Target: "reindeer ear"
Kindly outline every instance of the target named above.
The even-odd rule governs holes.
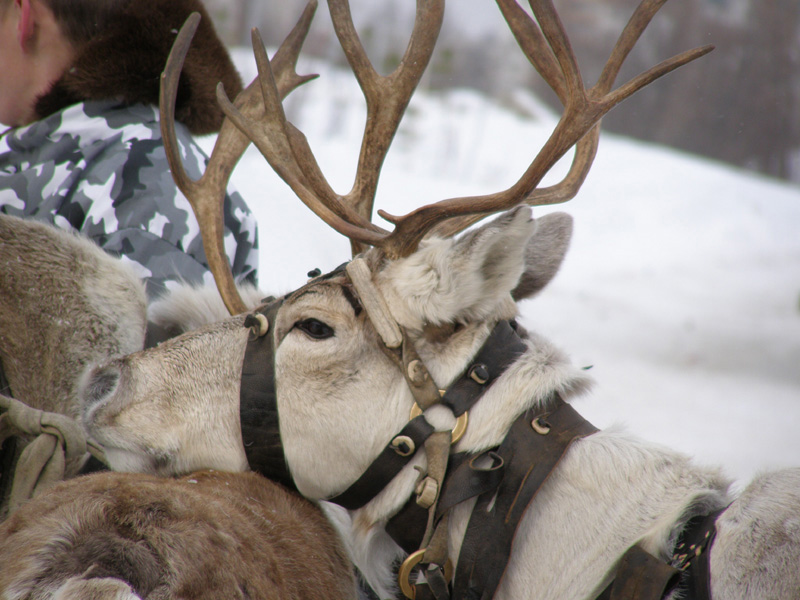
[[[573,228],[573,220],[571,216],[565,213],[557,212],[536,219],[537,229],[528,242],[525,252],[525,269],[520,280],[511,294],[515,301],[530,298],[537,294],[551,281],[558,271],[569,247]]]
[[[507,212],[485,225],[463,236],[458,240],[453,250],[458,256],[456,261],[464,264],[464,269],[474,268],[481,277],[488,290],[497,289],[502,294],[507,294],[517,283],[526,265],[526,244],[537,227],[537,223],[533,221],[530,208],[522,206]]]
[[[527,242],[536,227],[529,207],[517,207],[479,228],[468,232],[457,240],[447,239],[433,240],[407,258],[396,261],[385,269],[382,275],[394,291],[394,307],[405,307],[394,318],[406,325],[425,323],[440,324],[460,319],[468,321],[486,319],[506,299],[517,284],[525,266],[525,250]]]

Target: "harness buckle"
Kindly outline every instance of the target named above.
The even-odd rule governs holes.
[[[421,562],[424,556],[426,549],[421,549],[409,555],[401,565],[398,574],[398,582],[404,596],[410,600],[414,600],[416,593],[416,586],[410,582],[410,578],[413,573],[413,569]],[[449,558],[443,568],[445,580],[450,581],[453,575],[453,565]]]

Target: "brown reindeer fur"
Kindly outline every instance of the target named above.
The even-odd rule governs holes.
[[[135,274],[90,241],[47,225],[0,214],[0,359],[13,396],[33,408],[64,414],[74,418],[79,416],[76,386],[86,366],[118,355],[131,353],[142,348],[146,323],[146,299],[142,283]]]
[[[203,471],[174,480],[145,475],[109,472],[79,477],[61,483],[24,505],[0,526],[0,598],[11,599],[65,598],[79,590],[82,598],[118,598],[215,600],[226,599],[333,599],[356,598],[356,589],[351,564],[338,536],[317,506],[256,474]]]

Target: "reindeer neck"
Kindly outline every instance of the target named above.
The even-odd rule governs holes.
[[[462,440],[454,447],[454,451],[472,454],[478,454],[501,443],[514,422],[528,410],[541,406],[547,399],[557,396],[568,398],[588,387],[588,380],[583,371],[573,368],[562,354],[542,338],[525,336],[524,340],[512,331],[513,339],[504,340],[509,345],[517,343],[520,347],[515,351],[493,361],[486,359],[485,348],[481,350],[466,371],[470,372],[476,364],[484,365],[483,360],[491,363],[490,372],[500,368],[491,384],[475,403],[468,406],[470,414],[467,430]],[[355,545],[361,549],[370,548],[363,556],[367,561],[393,561],[402,552],[388,541],[382,524],[402,510],[414,510],[414,499],[421,472],[425,473],[427,462],[425,455],[415,458],[375,499],[353,514]],[[450,555],[456,557],[473,502],[464,502],[467,511],[458,511],[460,516],[452,521],[451,530],[458,533],[451,543],[456,552]],[[384,564],[363,567],[364,572],[388,572]],[[460,385],[459,381],[448,389],[445,399]],[[449,405],[455,411],[464,407],[452,401]]]
[[[637,439],[612,428],[578,441],[571,448],[542,488],[521,522],[515,539],[514,556],[527,561],[525,568],[510,569],[497,592],[497,599],[538,597],[529,590],[547,590],[547,598],[554,600],[595,597],[605,584],[607,575],[627,549],[636,544],[658,558],[669,559],[677,533],[692,516],[708,513],[727,504],[727,481],[718,470],[698,467],[686,457],[666,448]],[[451,550],[458,553],[469,516],[468,507],[461,507],[452,520]]]

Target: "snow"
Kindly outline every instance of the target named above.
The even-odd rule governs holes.
[[[579,366],[590,366],[597,385],[574,405],[599,428],[621,423],[637,435],[691,454],[701,463],[722,465],[739,486],[760,470],[800,464],[800,228],[800,189],[666,149],[605,134],[592,170],[577,198],[560,207],[534,209],[535,216],[561,209],[575,217],[574,240],[562,270],[542,295],[521,304],[522,322],[562,346]],[[383,169],[375,207],[398,215],[439,199],[498,191],[511,185],[522,173],[555,124],[555,117],[534,98],[522,92],[504,107],[469,91],[419,92],[412,102]],[[282,293],[305,283],[307,272],[316,267],[326,271],[349,259],[349,243],[314,216],[270,170],[256,149],[248,149],[232,178],[259,219],[262,289]],[[361,96],[351,76],[317,63],[301,65],[299,72],[322,72],[324,76],[293,93],[287,102],[287,115],[306,135],[333,188],[345,194],[352,184],[365,114]],[[233,53],[248,82],[254,74],[248,52]],[[545,183],[556,181],[566,166],[559,165]],[[658,84],[640,93],[656,93]]]

